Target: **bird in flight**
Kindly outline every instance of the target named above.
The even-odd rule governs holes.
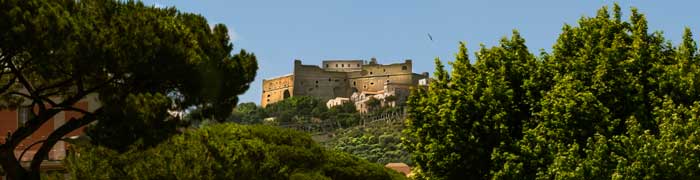
[[[427,34],[430,40],[433,41],[433,36],[432,38],[431,34],[427,33],[429,34]]]

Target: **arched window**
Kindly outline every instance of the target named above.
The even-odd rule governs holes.
[[[286,99],[290,97],[291,95],[288,89],[286,90],[285,90],[283,95],[283,99]]]

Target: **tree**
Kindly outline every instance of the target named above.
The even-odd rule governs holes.
[[[89,146],[79,147],[78,152],[68,157],[67,162],[67,168],[74,179],[406,179],[397,172],[352,156],[347,154],[324,149],[312,140],[308,134],[292,130],[260,125],[239,125],[231,123],[225,123],[205,127],[179,135],[175,136],[153,148],[146,150],[133,149],[125,153],[120,154],[110,149],[99,146]]]
[[[368,108],[369,111],[372,111],[377,109],[380,108],[381,105],[381,101],[373,97],[370,97],[365,103]]]
[[[294,118],[307,120],[311,117],[316,117],[324,119],[326,118],[325,115],[328,110],[324,102],[320,99],[310,96],[293,96],[295,97],[288,98],[276,103],[270,105],[265,108],[267,115],[271,117],[277,117],[277,120],[281,122],[292,122]]]
[[[700,143],[697,139],[697,111],[700,101],[696,80],[700,71],[696,45],[687,29],[680,46],[673,47],[659,32],[649,33],[645,16],[633,8],[629,21],[623,21],[619,5],[615,5],[611,16],[607,7],[601,8],[595,17],[581,17],[577,26],[565,25],[551,53],[542,52],[538,57],[529,52],[522,37],[515,30],[510,39],[502,39],[499,45],[477,51],[474,65],[469,61],[466,48],[461,43],[450,73],[445,71],[441,61],[436,60],[435,79],[427,89],[414,89],[408,100],[408,118],[406,124],[404,143],[413,154],[413,159],[417,166],[419,179],[695,179],[700,171],[696,156]]]
[[[264,118],[266,118],[266,113],[265,115],[264,109],[251,102],[247,102],[249,103],[242,103],[237,106],[234,110],[230,118],[231,121],[244,124],[257,124],[262,123]]]
[[[145,136],[154,137],[145,141],[160,141],[152,135],[171,134],[163,124],[178,123],[180,119],[168,115],[166,110],[181,111],[195,106],[212,118],[221,121],[228,116],[238,100],[237,96],[247,90],[257,71],[255,56],[242,50],[239,54],[231,55],[233,47],[229,40],[228,31],[224,25],[216,25],[212,29],[202,16],[179,12],[173,8],[163,9],[145,6],[139,2],[117,2],[109,0],[83,1],[70,1],[9,0],[0,2],[0,62],[1,95],[0,102],[3,108],[14,108],[24,101],[30,102],[37,110],[34,117],[10,135],[0,147],[0,163],[10,179],[37,179],[41,162],[58,140],[70,132],[93,122],[98,122],[90,131],[95,143],[111,147],[124,147]],[[51,133],[33,158],[29,171],[22,168],[13,153],[18,144],[29,136],[56,114],[67,111],[81,113],[82,117],[71,119]],[[101,107],[91,113],[73,105],[90,94],[98,94]],[[163,127],[162,132],[152,132],[150,127]],[[137,132],[136,136],[122,136],[133,132]],[[143,131],[129,131],[140,127]]]

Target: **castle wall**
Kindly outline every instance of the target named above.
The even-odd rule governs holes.
[[[363,62],[362,60],[327,60],[322,62],[322,68],[326,71],[345,72],[360,71],[362,70]]]
[[[427,78],[427,74],[416,74],[412,72],[412,60],[407,60],[402,63],[398,63],[385,65],[376,63],[374,57],[369,64],[364,64],[363,60],[335,60],[323,61],[321,67],[313,65],[303,65],[300,60],[295,60],[293,74],[267,80],[263,80],[263,93],[260,104],[264,107],[271,103],[277,102],[292,96],[311,96],[319,98],[325,101],[339,97],[349,97],[355,92],[361,93],[364,92],[371,94],[394,93],[393,91],[399,91],[396,95],[400,96],[398,100],[404,100],[409,88],[418,84],[419,79]]]
[[[293,91],[294,93],[294,82],[295,76],[292,74],[274,78],[272,78],[267,80],[263,79],[263,91],[261,99],[261,107],[265,107],[269,104],[277,102],[289,97],[294,96]]]
[[[320,98],[324,100],[332,99],[336,97],[349,97],[351,91],[347,85],[348,81],[346,72],[326,71],[317,66],[309,65],[302,65],[300,61],[295,61],[294,73],[296,78],[294,86],[296,87],[294,93],[295,96],[312,96]]]
[[[387,65],[377,64],[372,64],[364,65],[361,72],[357,73],[358,72],[350,73],[348,74],[350,81],[351,79],[350,86],[358,89],[358,91],[370,91],[372,92],[383,91],[385,83],[404,84],[410,85],[413,84],[412,68],[412,64],[411,60],[407,60],[403,63],[391,64]]]

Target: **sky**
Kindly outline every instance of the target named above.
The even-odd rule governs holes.
[[[679,44],[684,27],[689,27],[695,35],[700,31],[700,1],[654,1],[646,0],[630,1],[579,0],[575,1],[551,0],[536,0],[532,1],[510,0],[469,1],[465,0],[309,0],[284,1],[258,0],[242,1],[220,0],[145,0],[144,3],[160,7],[175,7],[181,11],[204,15],[210,24],[224,24],[229,28],[235,53],[243,49],[256,55],[259,66],[256,78],[247,92],[240,96],[240,102],[254,102],[259,104],[263,79],[291,73],[294,59],[300,59],[305,64],[320,65],[322,60],[333,59],[359,59],[368,60],[374,56],[382,64],[402,62],[406,59],[413,59],[413,72],[434,72],[434,58],[439,57],[443,62],[453,60],[460,41],[466,42],[472,59],[482,43],[487,47],[496,45],[501,38],[509,36],[515,28],[525,38],[527,47],[536,55],[541,50],[549,52],[564,24],[575,25],[582,16],[594,16],[598,9],[606,5],[611,8],[616,1],[622,8],[624,17],[629,17],[631,7],[637,8],[647,16],[650,31],[662,31],[665,37],[675,44]]]

